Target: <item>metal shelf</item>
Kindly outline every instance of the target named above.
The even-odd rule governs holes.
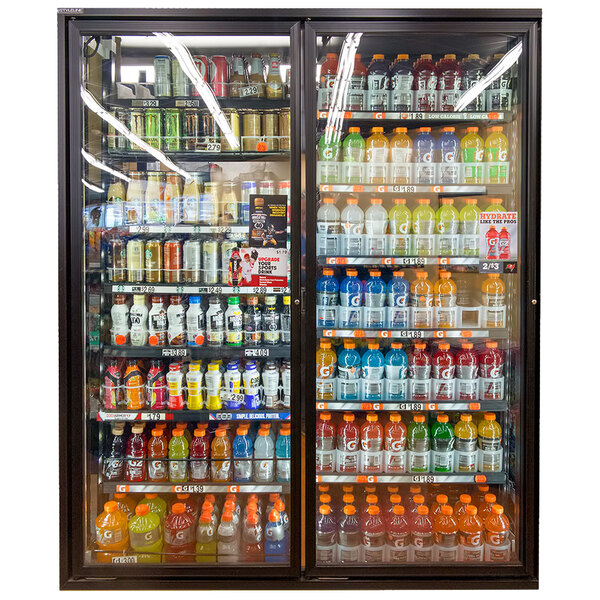
[[[462,483],[479,484],[483,483],[494,484],[502,484],[506,482],[506,475],[503,471],[494,473],[449,473],[443,474],[429,473],[393,475],[380,474],[364,475],[316,474],[316,483],[334,483],[338,484],[351,483],[419,483],[425,484],[430,483]]]
[[[160,149],[165,155],[174,160],[184,161],[209,162],[243,162],[253,160],[278,161],[289,161],[291,157],[290,151],[240,152],[227,152],[177,151],[171,151]],[[151,163],[158,162],[157,158],[141,150],[120,150],[110,149],[107,153],[107,158],[128,162],[142,162]]]
[[[104,345],[103,350],[104,356],[141,358],[187,358],[196,359],[221,357],[226,358],[263,358],[267,359],[278,358],[290,358],[290,346],[282,344],[277,346],[243,347],[217,346],[201,346],[197,347],[165,346],[161,347],[151,346],[120,346]]]
[[[102,482],[103,493],[218,493],[289,493],[290,489],[290,483],[272,483],[260,484],[251,482],[249,483],[237,483],[233,482],[229,483],[199,483],[143,482],[135,483],[123,482]]]
[[[453,185],[431,184],[424,185],[420,184],[410,184],[406,185],[394,184],[362,184],[340,183],[332,183],[330,184],[319,184],[318,189],[322,192],[361,193],[415,193],[449,195],[505,194],[511,193],[513,190],[512,184],[481,184],[471,185],[467,184]]]
[[[110,410],[103,409],[91,413],[91,417],[100,422],[127,421],[140,421],[159,422],[166,421],[185,422],[208,421],[283,421],[290,420],[292,414],[288,411],[270,410],[252,410],[248,411],[238,410],[175,410],[144,411]]]
[[[121,99],[110,97],[106,102],[107,106],[134,108],[207,108],[201,97],[178,98],[167,97],[144,99]],[[244,98],[217,98],[219,105],[223,108],[250,109],[262,109],[266,110],[273,109],[290,108],[290,99],[271,100],[264,98],[258,98],[246,97]]]
[[[198,294],[231,295],[256,294],[265,295],[284,295],[290,293],[290,287],[285,287],[247,286],[233,287],[222,285],[192,285],[183,283],[179,284],[167,283],[154,283],[150,284],[140,283],[130,283],[126,284],[114,283],[105,283],[105,292],[120,293],[147,294]]]
[[[407,112],[375,111],[346,111],[343,116],[343,120],[362,121],[395,121],[408,122],[406,121],[447,123],[481,121],[488,121],[496,123],[501,122],[508,122],[514,120],[514,114],[512,111],[500,112],[419,112],[415,111]],[[317,110],[317,119],[322,120],[328,118],[329,114],[328,110]]]
[[[384,400],[380,402],[356,402],[326,401],[316,402],[316,410],[341,411],[353,410],[368,411],[477,411],[506,411],[508,407],[506,400],[490,401],[464,402],[441,402],[437,403],[423,402],[388,402]]]
[[[436,330],[430,329],[401,329],[393,330],[371,329],[355,329],[325,328],[317,327],[317,337],[358,338],[402,339],[433,339],[456,338],[483,338],[504,339],[508,339],[508,329],[503,328],[493,329],[473,329],[469,330],[461,329],[440,329]]]

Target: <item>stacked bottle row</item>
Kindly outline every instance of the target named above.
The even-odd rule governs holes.
[[[154,423],[152,427],[142,422],[133,424],[127,437],[124,423],[114,422],[103,460],[103,476],[105,481],[199,483],[209,482],[224,483],[232,481],[243,483],[290,482],[290,424],[286,422],[276,423],[239,423],[234,434],[228,423],[219,423],[215,428],[206,423],[198,423],[192,433],[187,423],[177,423],[170,431],[166,423]]]
[[[317,355],[317,370],[316,397],[318,401],[367,402],[468,402],[498,400],[504,399],[503,352],[498,349],[498,343],[491,341],[475,350],[472,342],[460,342],[460,350],[452,350],[448,342],[433,342],[428,352],[426,342],[417,341],[405,352],[401,342],[392,342],[384,355],[378,342],[372,341],[360,345],[353,340],[345,340],[343,346],[333,350],[331,341],[322,339]]]
[[[338,54],[328,53],[324,62],[320,65],[318,99],[318,107],[322,110],[332,109],[358,111],[432,112],[437,110],[446,112],[463,111],[491,111],[510,110],[512,103],[512,73],[510,68],[504,69],[484,87],[479,83],[493,70],[499,71],[497,66],[505,54],[495,54],[487,60],[482,60],[478,54],[469,54],[458,62],[455,54],[446,54],[435,63],[431,54],[423,54],[412,63],[408,54],[397,54],[394,61],[387,60],[384,54],[374,54],[368,68],[364,65],[360,54],[355,54],[353,70],[345,87],[343,78],[338,76]]]
[[[455,134],[456,127],[444,127],[443,132],[437,140],[431,135],[431,127],[421,127],[413,141],[405,127],[396,127],[392,138],[390,134],[384,135],[384,127],[372,127],[370,136],[366,140],[361,136],[359,127],[350,127],[342,143],[342,133],[333,126],[327,126],[318,143],[317,184],[345,183],[350,184],[473,184],[505,184],[509,182],[509,143],[502,126],[492,126],[485,140],[479,135],[479,127],[469,125],[460,140]]]
[[[133,303],[129,306],[127,294],[113,294],[110,336],[111,344],[119,346],[127,345],[136,346],[189,346],[196,347],[205,345],[217,348],[224,345],[234,347],[276,346],[290,343],[290,328],[291,324],[290,297],[285,295],[279,308],[277,296],[264,296],[264,307],[260,306],[258,296],[248,295],[243,310],[239,296],[227,296],[227,309],[223,308],[223,298],[210,295],[207,306],[201,295],[192,295],[187,298],[188,302],[184,304],[184,297],[180,295],[169,295],[169,306],[165,309],[163,296],[151,295],[151,309],[147,305],[146,296],[142,294],[133,294]]]
[[[357,497],[351,492],[345,492],[340,502],[334,504],[328,491],[320,493],[316,529],[316,551],[318,564],[390,563],[479,562],[505,562],[510,560],[513,549],[510,522],[494,493],[486,493],[479,505],[469,493],[463,493],[453,505],[447,494],[438,493],[428,502],[425,496],[411,486],[411,490],[405,497],[395,492],[380,498],[373,492]]]
[[[414,414],[407,428],[400,413],[390,413],[388,422],[383,426],[377,413],[367,413],[366,418],[357,423],[356,415],[350,412],[335,415],[335,421],[330,412],[320,412],[316,431],[316,455],[317,473],[362,474],[449,473],[498,472],[502,471],[502,430],[494,413],[462,413],[429,415],[430,425],[424,414]]]
[[[460,213],[456,207],[454,198],[441,197],[439,209],[434,212],[429,198],[420,198],[412,212],[408,207],[406,198],[393,198],[393,206],[388,213],[381,198],[370,198],[370,207],[364,212],[356,197],[347,197],[341,214],[333,197],[326,196],[317,212],[317,254],[332,256],[338,255],[351,256],[479,256],[479,217],[480,211],[475,198],[465,198]],[[505,260],[510,259],[510,235],[505,227],[498,234],[497,248],[493,257],[484,257]],[[489,198],[490,205],[485,212],[505,212],[501,198]]]
[[[439,280],[433,285],[426,270],[417,270],[415,279],[409,284],[402,271],[394,271],[386,285],[380,270],[370,270],[368,279],[361,281],[358,276],[358,270],[353,268],[346,269],[344,278],[339,282],[332,269],[326,268],[317,282],[317,326],[328,328],[339,328],[394,329],[417,328],[421,329],[466,327],[475,328],[501,328],[506,326],[505,286],[498,273],[490,273],[482,283],[480,302],[462,306],[457,303],[458,291],[450,271],[441,271]]]
[[[272,360],[261,362],[249,359],[231,360],[226,363],[220,359],[216,358],[209,361],[193,361],[188,365],[182,362],[172,362],[167,369],[163,361],[152,360],[147,369],[141,361],[134,360],[113,359],[106,366],[101,393],[101,403],[105,409],[120,410],[232,410],[289,409],[291,396],[291,368],[289,360],[276,361]]]
[[[276,180],[269,178],[259,180],[245,177],[240,181],[204,181],[207,175],[199,172],[190,172],[188,178],[182,183],[182,178],[179,174],[170,172],[166,173],[159,171],[141,172],[128,172],[127,187],[121,178],[115,178],[109,187],[103,216],[98,216],[98,226],[102,224],[108,228],[130,225],[155,225],[159,224],[174,225],[183,224],[217,226],[228,226],[249,223],[250,194],[274,194],[285,195],[289,198],[291,184],[289,180]],[[219,172],[210,173],[216,178],[221,177]]]
[[[289,553],[289,520],[286,510],[285,499],[278,494],[269,494],[268,498],[255,494],[205,494],[201,495],[179,494],[167,501],[163,497],[149,493],[139,499],[134,495],[116,493],[104,506],[104,510],[96,519],[96,562],[178,563],[185,562],[214,563],[263,562],[287,562]]]

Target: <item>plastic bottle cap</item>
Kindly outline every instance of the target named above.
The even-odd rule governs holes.
[[[477,507],[474,507],[476,506],[470,504],[470,505],[467,506],[465,511],[467,515],[472,516],[478,515],[477,514]]]
[[[404,198],[394,198],[393,200],[394,204],[401,205],[406,205],[406,199]]]
[[[361,55],[359,54],[355,54],[355,60],[359,60],[361,59]]]
[[[335,53],[327,53],[326,56],[326,58],[331,59],[337,59],[338,55]]]
[[[334,275],[334,271],[333,269],[325,268],[327,269],[323,269],[323,275],[328,276],[332,276]]]
[[[319,513],[325,515],[330,514],[332,508],[328,505],[324,504],[319,507]],[[269,516],[269,521],[276,520],[278,519],[271,519],[271,517],[274,511],[273,510]]]
[[[217,429],[215,432],[215,436],[218,437],[222,437],[226,436],[226,432],[227,433],[225,429]],[[259,429],[259,433],[260,435],[260,431]]]
[[[347,276],[351,276],[352,277],[357,276],[358,272],[356,269],[347,269],[346,272]]]
[[[421,414],[416,414],[418,415],[414,415],[413,420],[416,423],[424,423],[425,421],[425,416]]]
[[[494,132],[501,132],[503,131],[503,127],[501,126],[493,126],[492,128],[491,126],[491,131]]]
[[[449,419],[447,414],[439,414],[437,417],[437,421],[441,423],[447,423]]]
[[[349,133],[360,133],[360,127],[350,127],[349,129]]]
[[[426,59],[430,60],[432,59],[432,55],[430,54],[422,54],[420,58],[422,59]]]
[[[345,340],[344,343],[344,348],[349,349],[354,349],[356,346],[355,342],[347,340]]]
[[[429,274],[425,271],[417,271],[416,273],[417,279],[427,279],[428,275]]]
[[[355,506],[351,504],[346,504],[343,509],[344,514],[348,515],[352,515],[355,514],[356,510]]]
[[[459,498],[460,502],[464,504],[470,504],[472,499],[471,500],[471,496],[467,494],[461,494]]]
[[[401,422],[401,415],[398,413],[391,413],[389,417],[390,421],[394,423]]]
[[[475,53],[471,54],[468,54],[467,58],[470,59],[479,59],[480,57],[480,55]]]
[[[380,277],[381,275],[381,271],[377,270],[370,270],[369,272],[370,276],[375,277]]]
[[[175,437],[179,437],[184,435],[184,430],[182,429],[175,429],[174,431],[173,429],[172,435]]]
[[[225,510],[222,515],[221,520],[227,522],[231,522],[233,519],[233,515],[232,511],[228,510]]]
[[[364,490],[368,493],[370,494],[374,494],[376,491],[376,486],[365,486]]]
[[[441,513],[448,516],[453,514],[453,510],[452,507],[446,504],[447,505],[442,506],[441,509]]]
[[[479,128],[477,127],[468,127],[467,130],[467,132],[478,132]]]
[[[319,501],[323,504],[328,504],[331,500],[331,496],[328,494],[321,494],[319,497]]]
[[[200,521],[204,523],[209,523],[211,520],[211,513],[206,511],[203,511],[200,517]]]
[[[446,504],[448,501],[448,496],[444,494],[438,494],[436,497],[436,502],[439,504]]]
[[[449,198],[445,197],[441,199],[441,203],[445,205],[452,205],[454,204],[454,200],[453,198]]]
[[[351,198],[347,198],[346,202],[349,206],[350,205],[358,204],[358,200],[359,199],[350,197]]]
[[[469,342],[465,343],[463,343],[461,344],[461,348],[468,350],[472,349],[473,348],[473,344]]]
[[[256,525],[258,522],[258,518],[257,514],[253,513],[249,514],[248,515],[246,521],[248,525]]]
[[[383,127],[373,127],[371,130],[372,133],[383,133]]]
[[[415,494],[420,494],[421,490],[421,488],[422,487],[418,486],[411,485],[409,488],[410,493]]]
[[[497,273],[490,273],[489,276],[489,278],[493,279],[497,279],[499,278],[499,274]]]
[[[172,507],[172,513],[177,514],[183,514],[185,511],[185,505],[182,503],[174,503]]]
[[[349,422],[353,422],[355,419],[355,415],[352,413],[344,413],[343,418],[344,421]]]
[[[419,133],[420,132],[426,133],[431,132],[431,128],[429,127],[420,127],[419,129]]]
[[[472,421],[472,415],[467,413],[463,413],[462,415],[461,413],[460,419],[461,421],[468,422]]]
[[[455,132],[455,128],[453,127],[444,127],[443,130],[445,132]]]
[[[394,129],[394,132],[399,133],[403,133],[403,134],[407,133],[407,128],[405,127],[398,127]]]
[[[400,495],[398,494],[391,494],[390,497],[390,502],[393,504],[400,504],[402,499]]]
[[[394,342],[392,343],[391,344],[391,348],[394,349],[402,349],[403,345],[401,342]]]
[[[497,504],[494,504],[492,508],[492,512],[495,514],[500,515],[504,513],[504,509],[501,505]]]
[[[368,494],[366,497],[366,502],[369,504],[375,504],[378,502],[378,498],[377,495],[373,494]]]
[[[398,54],[397,56],[397,60],[407,60],[409,57],[409,55],[407,54]]]
[[[331,342],[327,341],[321,341],[320,344],[320,348],[325,349],[330,349],[331,347]]]
[[[369,342],[368,345],[368,349],[377,349],[379,348],[379,344],[376,342]]]
[[[495,413],[487,412],[485,413],[484,414],[484,419],[488,421],[494,421],[496,420],[496,416]]]
[[[157,428],[153,428],[151,433],[152,437],[158,437],[163,435],[163,430]]]
[[[136,515],[141,516],[148,514],[149,510],[149,508],[147,504],[141,504],[137,506],[136,505],[135,511]]]
[[[492,349],[494,349],[498,347],[498,343],[494,341],[488,341],[490,342],[486,342],[486,347]]]
[[[429,509],[427,506],[421,505],[417,507],[417,513],[420,515],[428,515],[429,513]]]
[[[206,430],[204,429],[198,429],[198,428],[194,430],[194,437],[204,437],[206,434]],[[241,429],[240,427],[239,429]]]
[[[382,199],[380,198],[371,198],[370,203],[373,205],[381,205],[382,203]]]
[[[416,504],[423,504],[425,500],[424,496],[419,493],[413,496],[413,502]],[[419,490],[420,492],[420,487]]]
[[[331,419],[331,413],[326,412],[324,413],[320,413],[320,420],[325,421],[330,421]]]
[[[146,493],[144,497],[147,499],[153,499],[157,497],[157,493]]]
[[[420,342],[414,344],[415,349],[421,350],[425,350],[426,348],[426,343]]]
[[[335,202],[334,198],[328,197],[324,198],[323,199],[323,203],[326,204],[334,204]]]
[[[477,199],[475,198],[468,198],[466,199],[465,200],[465,204],[473,205],[477,203]]]
[[[440,273],[440,277],[443,279],[451,279],[451,275],[452,275],[450,271],[444,271]]]
[[[450,349],[450,344],[448,343],[440,343],[439,345],[439,349],[445,351]]]
[[[396,277],[403,277],[404,275],[404,271],[399,270],[397,271],[393,271],[393,276]]]
[[[280,513],[284,511],[285,509],[285,504],[281,498],[274,503],[274,508],[280,512]]]
[[[373,413],[368,413],[366,419],[369,422],[374,422],[378,421],[378,415]]]
[[[423,205],[429,205],[430,203],[430,199],[428,198],[422,198],[418,199],[418,204]]]
[[[373,60],[383,60],[385,58],[384,54],[374,54],[373,56]]]
[[[367,510],[368,514],[373,515],[378,515],[380,511],[380,510],[379,506],[374,505],[370,505]]]
[[[118,505],[117,502],[113,501],[109,501],[104,504],[104,508],[105,512],[110,513],[114,512],[118,509]]]
[[[392,508],[392,512],[396,515],[403,515],[405,511],[404,506],[403,506],[399,504],[395,504]]]
[[[350,493],[347,493],[343,495],[342,499],[345,504],[352,504],[354,501],[354,495]]]

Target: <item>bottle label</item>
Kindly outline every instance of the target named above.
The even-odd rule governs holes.
[[[183,529],[174,530],[164,527],[164,539],[165,543],[174,546],[182,546],[190,544],[194,542],[193,531],[193,527],[187,527]]]
[[[411,450],[408,454],[408,466],[410,472],[427,472],[429,469],[429,462],[430,458],[429,455],[429,451],[419,451]],[[427,442],[422,442],[422,444],[427,444]]]
[[[346,380],[356,380],[360,379],[361,374],[361,370],[359,366],[338,366],[338,378]]]
[[[379,451],[369,451],[365,450],[366,443],[364,439],[361,443],[362,450],[361,453],[361,471],[366,472],[381,472],[383,461],[383,452]]]
[[[161,533],[159,528],[157,528],[147,532],[136,532],[131,529],[129,533],[130,537],[130,543],[132,548],[137,549],[146,547],[151,546],[157,543],[161,540]]]
[[[358,462],[359,457],[357,440],[350,440],[345,443],[347,450],[337,450],[337,471],[345,473],[358,473]],[[338,440],[338,445],[343,443]]]
[[[123,530],[119,529],[103,529],[97,526],[96,527],[96,541],[100,547],[105,546],[116,544],[122,542],[124,538],[124,534]]]
[[[207,460],[190,460],[190,479],[194,481],[207,481],[209,476],[209,464]]]
[[[383,561],[383,553],[385,546],[370,546],[366,543],[363,547],[363,561],[367,563],[372,563],[381,564]]]
[[[483,560],[483,545],[472,545],[463,543],[463,537],[461,533],[462,555],[462,560],[466,562],[479,562]],[[480,538],[479,534],[469,535],[469,537],[474,537],[476,535],[479,540]],[[481,542],[477,542],[478,544]]]
[[[510,560],[511,548],[510,550],[510,544],[502,543],[495,544],[486,543],[485,546],[484,558],[486,562],[506,562]],[[499,538],[505,538],[505,534],[493,534]]]
[[[334,450],[316,450],[316,470],[319,472],[334,472]]]
[[[336,545],[326,546],[328,547],[318,546],[316,548],[316,563],[334,563],[334,558],[336,547]]]
[[[471,452],[459,451],[457,447],[455,454],[455,470],[463,472],[473,472],[477,470],[477,458],[478,454],[476,450]]]
[[[252,477],[252,462],[247,460],[234,460],[234,477],[235,481],[251,481]]]
[[[406,470],[406,451],[402,450],[385,450],[384,453],[385,473],[404,473]]]
[[[180,481],[185,480],[186,476],[186,460],[169,460],[169,477],[171,481]]]
[[[443,562],[456,562],[458,558],[458,547],[454,546],[450,547],[443,546],[443,544],[439,544],[437,550],[438,561]],[[455,538],[454,533],[451,537]]]
[[[443,472],[448,472],[452,471],[453,467],[454,459],[452,451],[437,451],[433,450],[432,453],[432,460],[434,471]]]
[[[466,400],[471,401],[477,399],[478,379],[456,379],[457,391],[457,395],[459,400]]]
[[[398,292],[391,292],[387,294],[388,306],[395,307],[403,307],[408,306],[409,294],[405,292],[404,293]]]
[[[150,460],[148,463],[148,479],[153,480],[166,480],[167,476],[167,472],[166,461],[160,460]]]
[[[389,562],[400,563],[407,563],[409,558],[409,546],[404,547],[388,546],[388,552]]]
[[[344,563],[357,563],[359,560],[359,551],[360,547],[358,546],[350,547],[352,546],[343,546],[339,544],[337,545],[338,552],[338,558],[339,562]]]

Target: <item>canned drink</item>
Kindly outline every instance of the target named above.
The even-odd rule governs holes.
[[[249,224],[250,220],[250,195],[257,194],[257,181],[242,181],[241,186],[241,220],[242,224]]]
[[[174,97],[182,97],[187,98],[190,94],[190,81],[189,79],[183,70],[177,58],[173,57],[171,61],[172,93]]]
[[[218,273],[219,268],[218,259],[218,242],[211,240],[207,240],[203,242],[202,253],[203,282],[208,285],[213,285],[217,284],[219,280]]]
[[[215,141],[218,137],[217,127],[213,116],[210,111],[206,109],[202,109],[200,112],[201,117],[199,130],[199,134],[200,142]],[[210,137],[210,140],[205,139]]]
[[[234,249],[238,247],[238,243],[231,241],[223,241],[221,244],[221,282],[226,285],[228,284],[229,266],[230,259]]]
[[[128,282],[140,282],[144,281],[144,264],[145,258],[144,254],[145,246],[144,241],[136,239],[132,239],[127,244],[127,264]]]
[[[291,185],[291,181],[289,180],[281,180],[278,184],[277,188],[278,190],[278,194],[286,196],[288,201],[288,205],[289,205],[290,199]]]
[[[282,150],[290,151],[290,108],[285,108],[279,111],[279,150],[284,151]]]
[[[145,115],[144,110],[140,109],[132,109],[129,113],[129,128],[131,132],[143,140],[145,140],[146,133],[145,122]],[[137,145],[132,142],[125,140],[128,144],[130,149],[136,149]]]
[[[265,180],[260,182],[259,181],[258,190],[259,195],[272,195],[276,193],[276,183],[272,180]]]
[[[164,149],[171,151],[179,151],[181,148],[181,111],[176,108],[165,109],[164,118]]]
[[[208,83],[210,78],[210,74],[209,61],[208,57],[204,55],[194,55],[193,58],[194,63],[201,77],[204,81]],[[191,92],[192,96],[196,96],[196,97],[200,95],[198,91],[195,86],[192,86]]]
[[[159,55],[154,57],[154,69],[155,73],[154,90],[154,95],[157,97],[171,97],[171,62],[169,57],[164,55]]]
[[[211,81],[211,85],[216,97],[229,97],[229,65],[225,56],[221,55],[211,56],[212,71],[210,81]]]
[[[267,151],[279,151],[279,115],[277,111],[263,111],[262,118],[262,134],[267,147]]]
[[[113,149],[127,149],[128,145],[128,141],[126,137],[116,131],[113,126],[109,124],[108,127],[108,134],[107,138],[108,148]],[[129,128],[130,120],[129,109],[116,109],[110,113],[113,117],[126,127]]]
[[[146,281],[150,283],[160,283],[162,280],[162,246],[160,241],[156,240],[147,240],[145,247],[145,265]]]
[[[206,182],[205,187],[206,196],[201,199],[202,205],[200,211],[202,217],[201,221],[208,225],[217,226],[219,219],[219,209],[221,205],[222,185],[220,182]]]
[[[181,280],[182,262],[182,252],[181,241],[172,239],[164,242],[163,254],[164,272],[164,281],[168,283],[179,283]]]
[[[235,109],[223,109],[223,113],[230,125],[233,134],[237,142],[237,146],[233,147],[221,130],[220,134],[221,149],[224,151],[240,151],[240,131],[239,112]]]
[[[258,110],[247,110],[243,112],[243,135],[242,150],[247,151],[255,151],[257,144],[260,140],[261,134],[261,118]]]
[[[200,241],[194,240],[186,240],[183,245],[183,282],[194,283],[200,282],[201,269],[202,251]]]
[[[182,135],[184,142],[185,150],[195,150],[199,141],[200,129],[200,113],[198,109],[186,109],[183,114],[182,131]]]
[[[146,109],[145,114],[145,140],[148,145],[157,149],[161,148],[162,127],[161,110],[159,109]]]
[[[115,282],[125,282],[127,278],[127,252],[125,243],[119,237],[108,240],[106,261],[109,280]]]

